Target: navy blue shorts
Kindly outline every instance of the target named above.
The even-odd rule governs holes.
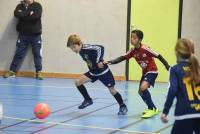
[[[200,134],[200,118],[195,118],[193,119],[189,119],[179,120],[175,120],[175,122],[171,131],[171,134],[193,134],[194,131],[195,133],[196,134]]]
[[[94,76],[89,73],[91,72],[86,72],[84,75],[91,79],[92,84],[93,83],[97,80],[100,80],[106,87],[111,88],[109,87],[114,87],[115,83],[115,81],[112,73],[109,69],[109,71],[104,74],[103,74],[99,76]]]
[[[150,86],[154,87],[155,81],[158,75],[158,73],[148,73],[144,75],[143,75],[140,81],[140,86],[142,82],[143,81],[147,81],[150,85]]]

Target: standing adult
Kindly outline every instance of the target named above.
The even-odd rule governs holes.
[[[32,52],[34,57],[34,61],[36,72],[36,79],[42,80],[43,78],[41,73],[42,69],[42,59],[41,54],[42,42],[41,38],[42,30],[41,18],[42,14],[42,8],[41,4],[33,0],[24,0],[19,4],[18,4],[14,12],[14,16],[18,19],[18,23],[16,28],[19,34],[16,44],[16,50],[12,62],[10,66],[10,70],[4,75],[4,78],[12,77],[16,77],[16,73],[19,68],[19,66],[23,60],[29,45],[33,46],[32,47]]]

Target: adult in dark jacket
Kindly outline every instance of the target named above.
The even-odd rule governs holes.
[[[42,14],[42,8],[41,4],[33,0],[24,0],[19,4],[18,4],[14,12],[15,17],[18,19],[18,23],[16,29],[17,30],[19,34],[18,39],[16,45],[16,50],[12,62],[10,66],[10,70],[4,75],[4,78],[13,77],[15,77],[16,73],[19,68],[19,66],[24,58],[25,55],[28,48],[28,45],[31,45],[34,58],[35,67],[36,71],[36,79],[43,80],[41,72],[42,68],[42,59],[41,54],[42,42],[41,38],[42,30],[41,18]]]

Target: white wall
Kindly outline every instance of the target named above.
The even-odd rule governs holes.
[[[101,44],[105,46],[105,59],[111,59],[125,53],[126,45],[126,34],[127,12],[127,0],[57,0],[37,0],[42,4],[44,12],[43,13],[43,71],[47,72],[68,73],[74,73],[79,74],[88,70],[85,64],[81,59],[79,55],[77,55],[70,50],[66,48],[66,41],[68,35],[74,33],[79,34],[82,38],[84,43]],[[1,18],[0,25],[0,70],[7,70],[14,54],[15,48],[15,43],[17,38],[17,34],[15,30],[16,20],[13,16],[13,12],[19,0],[1,0],[0,5],[0,14]],[[22,66],[20,70],[27,71],[34,71],[33,59],[30,51],[29,51]],[[123,63],[112,67],[114,75],[123,76],[125,75],[125,63]]]
[[[197,54],[199,61],[200,59],[200,0],[183,0],[183,8],[182,25],[182,37],[192,38],[191,39],[195,42],[196,56]]]

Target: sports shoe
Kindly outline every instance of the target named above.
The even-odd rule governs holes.
[[[120,105],[120,106],[119,110],[118,115],[127,115],[125,114],[129,111],[128,110],[125,104],[124,104]]]
[[[144,114],[146,113],[150,110],[152,109],[146,109],[141,113]],[[158,115],[160,112],[160,110],[158,109],[154,109]]]
[[[141,113],[143,114],[147,113],[150,109],[146,109]]]
[[[43,80],[43,77],[41,72],[39,71],[40,72],[36,72],[36,79],[41,80]]]
[[[82,109],[83,109],[93,104],[92,98],[91,100],[84,100],[80,106],[77,108]]]
[[[156,115],[160,113],[161,111],[158,109],[154,109],[156,114]]]
[[[8,71],[4,76],[3,74],[3,78],[10,78],[8,77],[12,78],[15,78],[16,77],[16,73],[12,71]]]
[[[160,113],[161,112],[157,109],[153,109],[153,110],[148,109],[148,110],[143,111],[147,113],[145,113],[140,117],[145,118],[150,118]]]

